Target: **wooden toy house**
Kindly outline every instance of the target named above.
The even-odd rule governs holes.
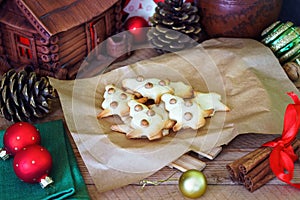
[[[53,76],[61,79],[72,78],[84,59],[93,48],[107,38],[118,31],[122,27],[121,17],[121,0],[37,0],[4,0],[0,5],[0,58],[2,62],[7,61],[11,67],[16,68],[23,67],[27,65],[33,66],[35,70],[44,75]]]

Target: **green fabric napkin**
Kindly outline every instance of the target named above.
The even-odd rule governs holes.
[[[40,199],[90,199],[82,176],[80,172],[72,149],[61,120],[53,121],[34,125],[39,129],[41,135],[41,145],[47,149],[51,154],[53,162],[52,170],[49,175],[53,180],[54,182],[43,189],[38,183],[34,184],[31,184],[23,182],[15,175],[12,164],[13,162],[13,156],[6,161],[0,160],[0,199],[8,200],[11,199],[33,200]],[[3,136],[5,129],[0,132],[0,140],[3,141]],[[3,148],[3,142],[1,142],[2,146]]]

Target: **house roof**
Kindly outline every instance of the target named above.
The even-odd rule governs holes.
[[[7,24],[15,28],[24,30],[25,31],[34,32],[36,33],[37,32],[27,19],[23,14],[13,2],[14,1],[4,1],[4,3],[0,5],[0,22]]]
[[[121,1],[119,0],[37,0],[14,0],[20,9],[38,31],[44,34],[44,36],[49,37],[56,34],[60,32],[66,31],[72,28],[81,24],[89,21],[95,17],[100,15],[113,6],[116,3]]]

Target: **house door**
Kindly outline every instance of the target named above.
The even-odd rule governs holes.
[[[94,49],[98,45],[105,40],[106,36],[106,32],[105,19],[103,16],[102,18],[95,22],[93,22],[90,24],[90,28],[92,44],[92,49]]]

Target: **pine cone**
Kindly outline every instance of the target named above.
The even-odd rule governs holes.
[[[50,112],[50,104],[49,100],[55,98],[56,94],[47,77],[41,77],[37,76],[35,72],[28,70],[24,70],[17,72],[13,69],[11,69],[3,75],[1,82],[0,89],[0,114],[8,120],[15,122],[22,121],[26,121],[30,122],[45,116],[46,114]]]
[[[183,0],[165,0],[165,2],[159,2],[155,10],[154,15],[150,18],[150,22],[153,27],[148,31],[147,35],[150,41],[155,47],[167,52],[171,52],[181,50],[196,45],[200,38],[201,27],[200,26],[200,18],[197,7],[188,2],[183,3]]]

